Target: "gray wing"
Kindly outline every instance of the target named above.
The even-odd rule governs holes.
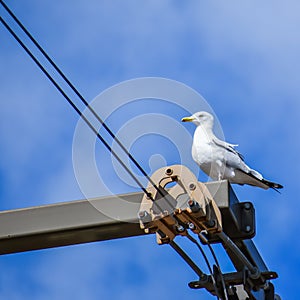
[[[225,163],[228,168],[234,169],[234,171],[240,170],[245,173],[249,173],[252,172],[252,169],[248,167],[244,160],[244,158],[239,152],[235,150],[234,146],[236,146],[237,145],[230,144],[224,141],[219,140],[218,138],[214,137],[212,140],[215,145],[223,149],[224,153]],[[258,178],[263,178],[260,174],[253,170],[253,175]]]
[[[271,188],[277,191],[283,187],[282,185],[265,179],[263,177],[260,173],[248,167],[244,162],[244,158],[239,152],[235,150],[234,146],[238,146],[219,140],[218,138],[214,137],[212,140],[214,144],[229,152],[226,153],[231,157],[230,163],[228,160],[227,162],[229,167],[235,167],[235,176],[232,181],[241,184],[247,184],[260,187],[266,189]]]
[[[242,154],[237,151],[234,147],[238,145],[231,144],[224,141],[219,140],[218,138],[214,137],[212,140],[215,144],[216,145],[223,148],[224,149],[236,155],[243,161],[244,161],[244,158]]]

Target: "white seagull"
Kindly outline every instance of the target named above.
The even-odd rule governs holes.
[[[261,174],[247,166],[242,155],[237,151],[235,149],[236,145],[228,143],[219,139],[214,135],[213,130],[214,118],[210,113],[204,111],[193,114],[192,116],[183,118],[181,122],[193,122],[197,127],[194,134],[192,149],[192,156],[195,162],[198,164],[202,171],[215,180],[221,180],[226,179],[230,182],[242,185],[246,184],[259,187],[266,189],[271,188],[275,190],[283,188],[280,184],[269,181],[263,178]]]

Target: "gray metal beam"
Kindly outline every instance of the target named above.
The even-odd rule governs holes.
[[[88,200],[82,200],[27,208],[0,212],[0,254],[4,254],[69,245],[97,241],[141,235],[145,233],[139,227],[137,216],[137,211],[143,195],[142,193],[133,193],[124,195],[104,197]],[[114,209],[116,218],[108,217],[110,213],[109,209]]]
[[[143,193],[133,193],[129,194],[103,197],[87,200],[82,200],[27,208],[0,212],[0,254],[6,254],[32,250],[48,248],[83,243],[141,235],[146,234],[139,227],[137,216]],[[224,181],[220,183],[208,183],[207,185],[212,191],[221,207],[228,205],[228,183]]]
[[[145,234],[139,227],[137,216],[143,193],[133,193],[129,194],[104,197],[87,200],[82,200],[34,207],[0,212],[0,254],[4,254],[76,244],[142,235]],[[211,182],[206,184],[222,212],[228,211],[229,208],[238,201],[227,181]],[[227,223],[234,223],[231,219]]]

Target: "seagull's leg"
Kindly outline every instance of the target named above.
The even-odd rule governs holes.
[[[221,181],[222,179],[221,172],[219,170],[218,175],[218,181]]]
[[[222,180],[222,176],[221,172],[222,168],[222,162],[220,160],[216,160],[217,167],[218,171],[218,181],[221,181]]]

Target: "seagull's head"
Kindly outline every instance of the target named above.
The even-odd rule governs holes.
[[[213,127],[214,117],[210,113],[203,111],[195,113],[191,116],[182,118],[181,122],[192,122],[197,126],[201,125],[205,127],[206,128],[211,128]]]

